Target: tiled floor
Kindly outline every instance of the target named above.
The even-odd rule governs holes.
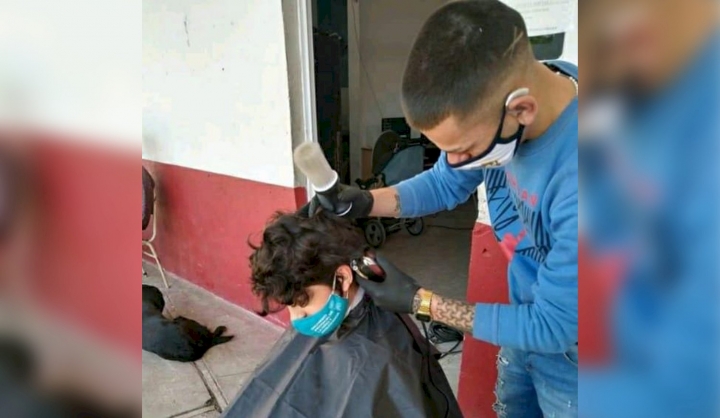
[[[151,275],[142,282],[157,286],[164,294],[170,314],[187,316],[211,328],[224,324],[235,337],[234,341],[212,348],[200,362],[183,364],[164,360],[151,353],[143,352],[143,417],[155,418],[219,417],[220,413],[234,397],[256,366],[263,360],[268,349],[281,334],[282,329],[241,308],[237,307],[186,281],[170,276],[171,288],[165,289],[154,267],[145,263],[145,270]],[[477,213],[471,201],[450,213],[446,212],[426,219],[427,229],[420,237],[412,237],[403,231],[389,236],[382,249],[390,259],[425,286],[449,297],[464,299],[466,292],[471,230]],[[440,361],[453,388],[457,392],[461,355],[451,355]],[[448,350],[450,346],[444,345],[439,349]]]

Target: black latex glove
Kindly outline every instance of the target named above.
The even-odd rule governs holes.
[[[339,184],[338,200],[346,202],[352,202],[352,207],[348,213],[342,216],[344,218],[353,219],[364,218],[368,217],[372,208],[374,203],[374,199],[370,191],[361,189],[357,187]],[[308,204],[308,207],[306,212],[308,215],[317,213],[321,205],[316,194]]]
[[[356,275],[359,284],[372,299],[377,306],[385,310],[398,313],[413,313],[413,300],[417,292],[420,287],[413,278],[409,276],[400,270],[381,255],[376,253],[375,259],[378,264],[385,272],[385,280],[382,282],[376,282],[368,280]]]

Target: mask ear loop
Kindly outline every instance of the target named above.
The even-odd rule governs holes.
[[[343,280],[336,274],[334,277],[332,291],[330,291],[334,294],[336,287],[336,283],[339,282],[342,284]],[[340,288],[340,296],[347,299],[347,295],[342,293],[344,292]]]
[[[493,144],[493,146],[495,142],[503,142],[503,138],[501,136],[504,125],[504,122],[510,102],[517,98],[525,96],[529,94],[529,88],[523,87],[524,88],[519,88],[510,93],[506,99],[501,118],[501,122],[498,128],[498,132],[496,134],[496,140]],[[516,145],[514,153],[517,152],[517,145]]]
[[[507,97],[502,111],[500,123],[497,131],[495,135],[495,139],[491,145],[491,147],[499,142],[503,143],[504,138],[501,136],[504,125],[504,121],[507,114],[508,107],[511,101],[515,100],[515,99],[529,94],[529,88],[524,87],[515,90],[508,95]]]
[[[509,94],[505,102],[505,108],[507,109],[511,101],[517,98],[528,95],[529,93],[529,88],[524,87],[515,90]]]

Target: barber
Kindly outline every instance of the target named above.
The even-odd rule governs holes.
[[[393,187],[368,191],[343,185],[338,199],[353,203],[347,217],[416,217],[451,209],[466,201],[484,181],[492,225],[501,245],[511,257],[507,273],[511,304],[471,303],[448,298],[417,285],[416,281],[379,254],[377,261],[386,274],[385,282],[358,281],[379,307],[393,312],[414,314],[422,321],[437,321],[471,334],[475,338],[500,346],[498,400],[494,409],[506,417],[547,416],[564,417],[577,416],[577,94],[577,66],[564,62],[541,63],[534,58],[524,21],[519,13],[497,0],[451,2],[434,13],[425,23],[412,48],[402,82],[402,103],[406,119],[443,151],[435,167]]]

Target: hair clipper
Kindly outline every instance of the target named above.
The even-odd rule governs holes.
[[[383,282],[385,279],[385,272],[377,263],[374,257],[374,253],[367,252],[362,257],[352,260],[350,264],[352,270],[362,278],[376,282]]]

